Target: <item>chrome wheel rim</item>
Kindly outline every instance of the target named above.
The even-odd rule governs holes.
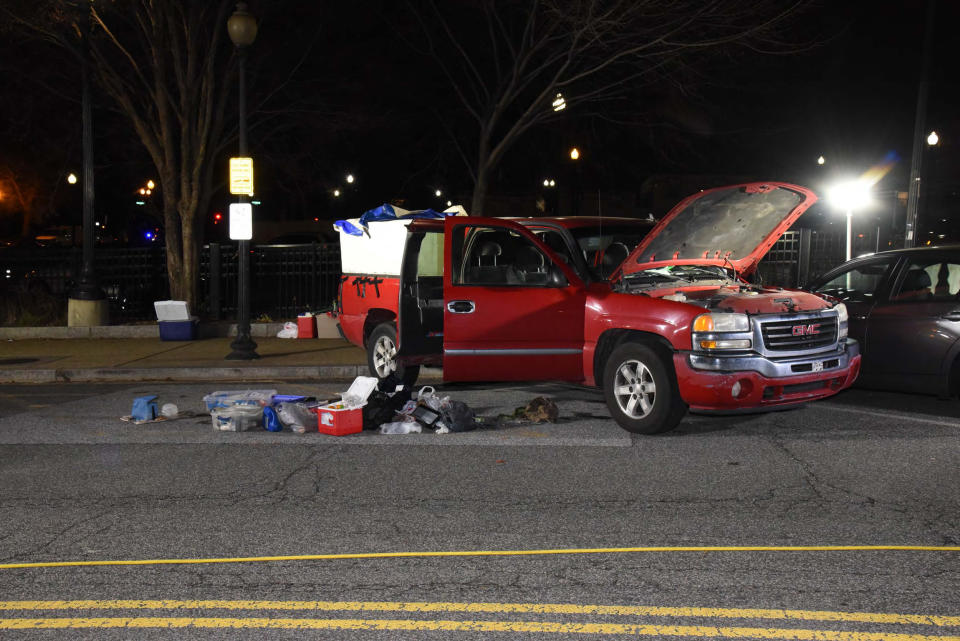
[[[379,378],[383,378],[395,372],[397,368],[396,355],[396,345],[388,336],[380,336],[374,344],[373,358],[374,369]]]
[[[635,360],[629,360],[622,363],[617,370],[614,381],[614,395],[621,411],[628,417],[632,419],[642,419],[649,415],[653,410],[656,398],[656,386],[651,372],[642,362]]]

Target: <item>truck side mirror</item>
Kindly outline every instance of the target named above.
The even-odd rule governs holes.
[[[561,270],[555,265],[551,265],[548,269],[546,281],[547,285],[551,287],[565,287],[569,284],[567,279]]]

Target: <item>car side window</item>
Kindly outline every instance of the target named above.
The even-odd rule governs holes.
[[[463,226],[455,228],[453,243],[455,265],[459,266],[454,275],[454,285],[515,286],[548,286],[548,268],[552,262],[527,238],[510,230],[488,227],[471,227]]]
[[[937,259],[926,259],[912,258],[907,265],[902,276],[891,295],[892,302],[937,301],[952,301],[957,299],[960,292],[960,263],[954,263]]]
[[[859,264],[848,269],[816,288],[817,292],[829,295],[845,302],[861,303],[874,301],[878,291],[888,274],[894,262],[893,257]]]

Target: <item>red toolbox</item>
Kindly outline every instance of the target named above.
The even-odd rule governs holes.
[[[311,409],[317,414],[318,422],[318,431],[324,434],[340,436],[361,432],[363,428],[362,407],[353,409],[345,409],[342,403],[333,403]]]

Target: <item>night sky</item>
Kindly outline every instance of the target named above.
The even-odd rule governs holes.
[[[495,175],[491,196],[511,205],[513,215],[533,215],[544,177],[555,177],[566,187],[574,177],[566,152],[574,144],[584,153],[576,178],[583,193],[617,197],[624,215],[658,214],[693,190],[735,180],[782,179],[809,186],[823,196],[830,181],[860,174],[892,156],[899,159],[875,189],[887,199],[875,212],[897,226],[894,192],[907,190],[924,38],[925,2],[813,2],[791,26],[791,36],[812,46],[789,56],[736,51],[710,62],[683,92],[667,87],[631,95],[644,122],[625,122],[622,109],[614,118],[567,109],[564,119],[533,129],[511,149]],[[417,28],[404,3],[371,0],[357,3],[248,3],[261,22],[259,36],[250,51],[251,150],[258,163],[259,216],[289,220],[326,220],[355,215],[384,202],[402,202],[408,209],[441,206],[448,198],[469,205],[471,181],[439,118],[455,122],[459,105],[437,68],[417,45]],[[62,55],[48,47],[12,36],[0,43],[0,162],[34,178],[50,203],[46,224],[70,223],[79,208],[62,177],[80,167],[80,122],[77,81]],[[940,1],[933,42],[926,129],[941,135],[940,146],[926,150],[921,228],[947,217],[953,241],[960,238],[952,226],[957,199],[958,75],[954,67],[953,32],[960,16],[960,3]],[[112,213],[117,220],[138,214],[130,194],[155,172],[126,123],[101,95],[96,98],[95,118],[98,216]],[[20,229],[9,214],[0,217],[0,238],[15,236]],[[812,223],[826,223],[833,211],[821,205],[804,217]],[[211,210],[224,209],[229,199],[220,184]],[[263,94],[276,88],[284,80],[273,101],[261,105]],[[358,177],[353,187],[342,181],[348,172]],[[291,110],[277,109],[277,99],[286,100]]]

